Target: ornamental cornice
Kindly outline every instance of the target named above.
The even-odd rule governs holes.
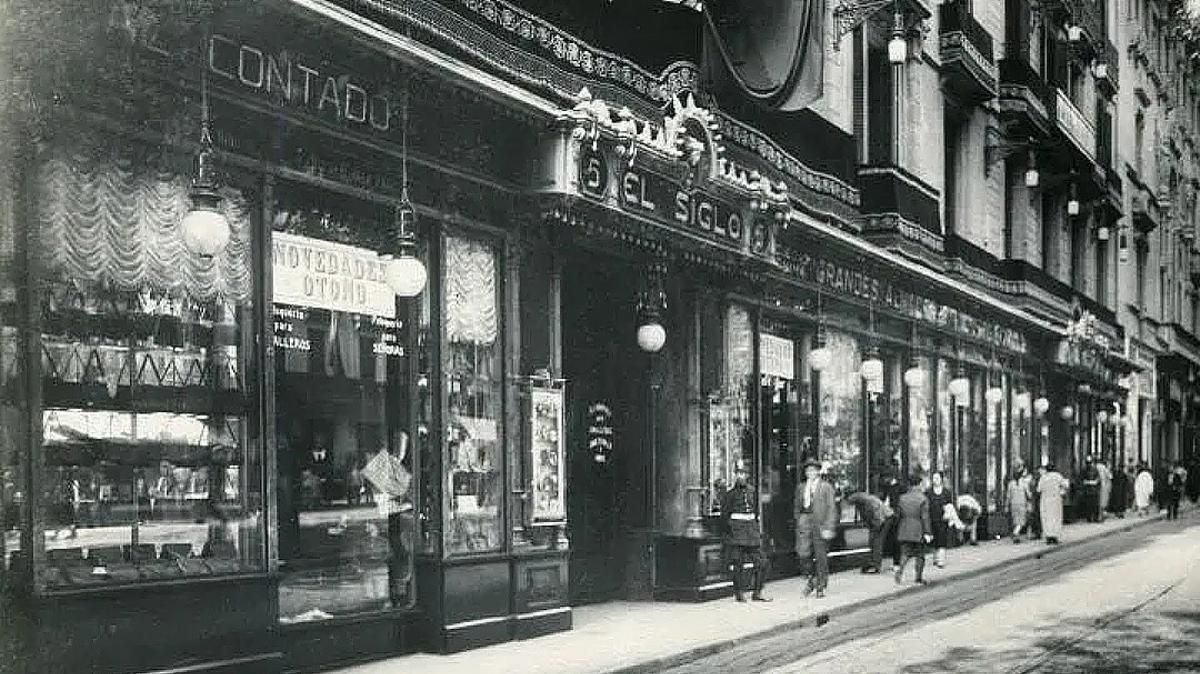
[[[671,111],[667,106],[683,92],[690,92],[700,100],[698,65],[685,61],[674,62],[657,75],[623,57],[588,44],[547,21],[504,0],[459,0],[458,12],[435,0],[338,0],[344,4],[370,11],[404,26],[412,25],[446,42],[520,84],[553,92],[563,101],[575,105],[583,88],[615,109],[629,108],[640,126],[662,127]],[[774,168],[811,191],[833,198],[856,209],[861,205],[859,190],[838,178],[812,169],[782,149],[770,136],[718,110],[712,109],[713,120],[726,142],[751,154],[761,167],[745,166],[747,170]]]

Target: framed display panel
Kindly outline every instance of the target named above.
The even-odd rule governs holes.
[[[118,149],[80,134],[71,145],[50,145],[37,160],[34,174],[36,258],[34,263],[40,403],[40,451],[35,453],[39,506],[34,540],[38,587],[50,591],[259,571],[264,569],[262,462],[254,339],[254,264],[257,196],[248,178],[230,175],[222,195],[232,235],[226,248],[215,257],[203,258],[186,249],[177,226],[189,206],[187,177],[163,153],[127,144]]]
[[[564,443],[565,436],[564,395],[563,387],[532,386],[529,391],[529,400],[527,420],[528,428],[530,471],[530,526],[538,526],[566,524],[566,495]]]
[[[379,251],[384,247],[392,213],[386,206],[284,184],[277,185],[273,207],[271,250],[279,554],[280,562],[279,621],[289,625],[363,613],[411,607],[414,601],[414,553],[419,543],[416,500],[419,445],[413,441],[412,392],[418,387],[411,362],[413,334],[409,319],[414,300],[398,299],[386,283]]]

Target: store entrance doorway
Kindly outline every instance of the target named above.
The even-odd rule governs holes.
[[[643,435],[641,423],[646,376],[640,371],[644,356],[637,351],[635,305],[638,270],[622,260],[583,250],[564,261],[562,291],[562,355],[568,395],[567,447],[568,519],[571,536],[570,583],[572,604],[592,603],[625,597],[645,565],[633,563],[638,557],[629,532],[645,519],[646,468],[641,448]]]

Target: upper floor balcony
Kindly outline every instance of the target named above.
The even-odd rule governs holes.
[[[1064,319],[1069,318],[1072,306],[1078,305],[1108,325],[1117,325],[1115,312],[1094,298],[1061,281],[1042,269],[1023,260],[1013,259],[1002,260],[956,234],[947,234],[944,245],[947,260],[959,260],[958,271],[969,280],[1009,296],[1015,304]]]
[[[999,72],[995,62],[993,37],[975,18],[965,0],[951,0],[940,6],[940,54],[945,84],[950,91],[965,102],[974,103],[994,98],[998,92]]]
[[[1081,55],[1089,59],[1101,58],[1104,54],[1104,46],[1107,42],[1107,35],[1104,18],[1103,0],[1045,0],[1042,4],[1043,17],[1050,17],[1066,27],[1068,39]]]
[[[1139,190],[1132,198],[1132,224],[1137,231],[1143,234],[1147,234],[1153,231],[1159,226],[1161,218],[1160,209],[1155,197],[1147,192]]]
[[[943,245],[938,191],[901,167],[892,165],[864,165],[859,168],[859,189],[862,196],[861,210],[864,220],[863,234],[878,244],[894,248],[904,248],[922,255],[929,251],[941,251]]]
[[[1082,155],[1093,163],[1097,163],[1097,133],[1095,125],[1088,119],[1061,89],[1054,88],[1053,95],[1054,120],[1057,128],[1072,144]]]
[[[1097,84],[1108,98],[1115,96],[1119,91],[1120,74],[1119,70],[1120,56],[1116,46],[1110,41],[1106,39],[1104,43],[1104,50],[1098,57],[1093,71]]]

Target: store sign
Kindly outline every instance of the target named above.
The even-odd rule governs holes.
[[[395,294],[385,281],[383,263],[377,254],[371,250],[290,234],[275,232],[272,237],[273,299],[277,303],[395,319],[396,313]]]
[[[794,341],[786,339],[764,333],[760,335],[759,351],[760,355],[760,374],[791,380],[795,379]]]
[[[602,401],[597,401],[590,404],[587,409],[588,431],[588,448],[593,454],[593,460],[597,463],[606,463],[613,450],[613,414],[609,405]]]
[[[744,245],[744,228],[741,210],[735,206],[697,189],[686,187],[678,182],[642,168],[628,167],[613,176],[602,152],[585,147],[581,153],[579,172],[579,188],[584,195],[602,199],[614,193],[622,209],[628,212],[641,214],[722,243],[739,247]]]
[[[273,51],[260,44],[215,33],[209,38],[207,46],[207,65],[209,72],[217,77],[276,100],[316,113],[384,132],[391,129],[392,107],[389,97],[369,86],[358,74],[331,69],[326,61],[306,61],[290,50]]]
[[[1028,346],[1024,335],[1019,331],[969,314],[953,307],[947,306],[898,286],[890,281],[872,276],[862,269],[849,266],[805,252],[796,252],[785,257],[781,256],[780,261],[795,279],[818,286],[825,292],[833,295],[853,298],[886,308],[906,317],[1004,349],[1019,353],[1027,353]]]

